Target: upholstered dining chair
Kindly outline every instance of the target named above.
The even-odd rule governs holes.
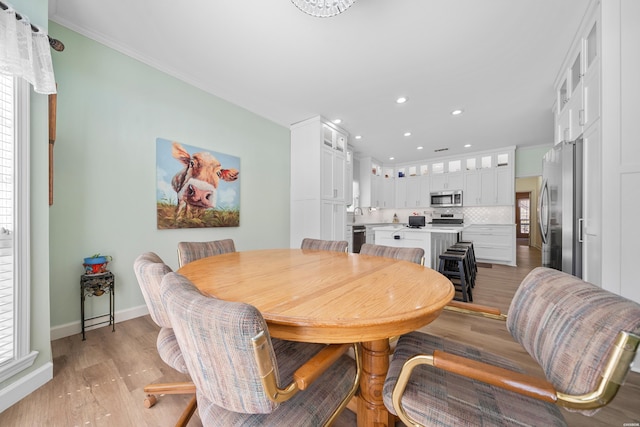
[[[225,301],[204,295],[185,277],[176,273],[170,273],[161,281],[162,297],[189,370],[196,385],[199,415],[204,426],[271,425],[317,426],[330,424],[354,395],[358,387],[360,368],[357,344],[353,346],[357,356],[355,361],[345,355],[351,344],[332,345],[300,343],[282,340],[271,340],[267,325],[260,312],[249,304]]]
[[[301,243],[301,249],[312,249],[329,251],[342,252],[348,252],[348,242],[344,241],[324,240],[308,238],[304,238]]]
[[[156,253],[146,252],[137,257],[134,263],[134,270],[151,318],[160,328],[156,343],[158,352],[163,361],[176,370],[184,374],[188,374],[187,367],[172,328],[170,321],[160,297],[160,286],[162,278],[172,271]],[[144,402],[146,407],[152,407],[158,401],[154,394],[193,394],[192,398],[180,417],[176,425],[181,426],[186,426],[196,409],[197,403],[195,393],[195,385],[191,382],[178,382],[176,383],[152,384],[145,386],[144,390],[147,395]]]
[[[220,240],[201,242],[178,242],[178,254],[179,268],[190,262],[206,257],[228,253],[236,251],[233,239],[224,239]]]
[[[640,305],[562,272],[539,266],[528,274],[517,289],[506,317],[506,327],[514,339],[521,344],[543,370],[545,378],[526,375],[516,364],[505,358],[464,344],[415,331],[400,337],[383,388],[384,405],[408,426],[427,425],[497,425],[566,426],[560,407],[590,416],[613,399],[626,376],[640,343]],[[464,310],[465,303],[457,303],[459,309]],[[475,310],[472,304],[467,304],[468,309]],[[502,317],[493,313],[487,317]]]
[[[420,248],[401,248],[382,245],[370,244],[365,243],[361,247],[360,254],[370,255],[391,258],[408,261],[422,265],[424,265],[424,249]]]

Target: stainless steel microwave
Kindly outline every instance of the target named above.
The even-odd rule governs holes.
[[[431,207],[462,207],[463,203],[462,190],[453,190],[449,191],[431,192],[430,199]]]

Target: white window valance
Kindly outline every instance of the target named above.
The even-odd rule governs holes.
[[[20,77],[32,84],[35,92],[43,94],[51,94],[56,93],[56,88],[48,35],[40,28],[31,24],[26,16],[20,14],[21,19],[16,19],[16,12],[10,5],[3,3],[7,8],[0,8],[0,73]]]

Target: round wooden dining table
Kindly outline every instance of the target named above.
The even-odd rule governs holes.
[[[203,292],[224,300],[249,303],[259,309],[268,324],[271,336],[282,339],[304,342],[325,343],[349,343],[360,342],[362,346],[362,372],[356,406],[358,426],[393,426],[393,416],[389,414],[382,400],[382,388],[389,365],[389,338],[421,328],[435,319],[454,296],[454,287],[448,279],[436,271],[411,262],[366,255],[302,249],[270,249],[227,253],[200,259],[187,264],[178,270]]]

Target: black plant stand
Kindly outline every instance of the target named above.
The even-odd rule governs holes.
[[[85,341],[85,321],[102,318],[106,318],[105,320],[95,323],[89,326],[99,325],[107,323],[112,326],[112,332],[115,332],[114,305],[115,280],[114,275],[110,272],[96,274],[85,274],[81,276],[80,284],[81,300],[81,316],[82,340]],[[85,297],[101,296],[106,293],[109,294],[109,314],[100,315],[85,319]]]

